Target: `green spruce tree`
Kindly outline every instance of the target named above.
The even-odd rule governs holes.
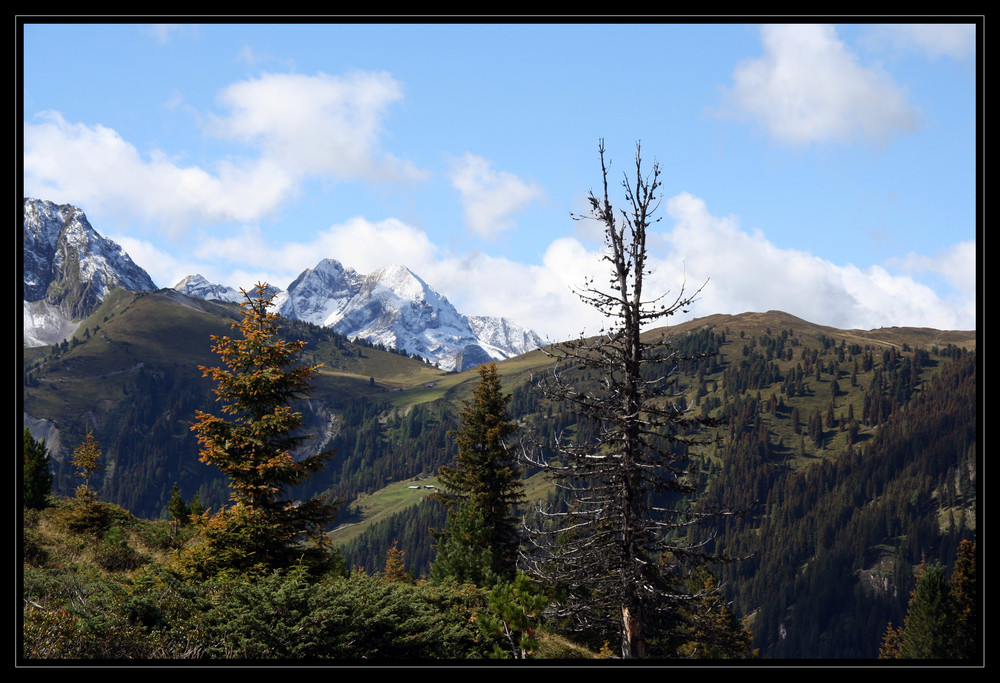
[[[954,616],[954,626],[952,654],[956,659],[974,660],[980,658],[979,615],[979,608],[976,559],[976,543],[969,540],[963,540],[960,545],[956,562],[950,583],[951,603]]]
[[[506,407],[511,397],[503,393],[495,362],[479,367],[481,380],[468,400],[463,401],[460,428],[449,433],[457,442],[458,453],[454,467],[442,466],[439,470],[440,491],[436,496],[448,507],[448,523],[439,535],[438,556],[431,577],[441,581],[447,577],[480,585],[491,585],[496,579],[508,580],[514,576],[519,539],[516,509],[523,497],[522,473],[516,462],[516,456],[508,447],[507,440],[518,428],[508,417]]]

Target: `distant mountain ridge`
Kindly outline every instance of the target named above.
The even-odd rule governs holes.
[[[323,259],[313,268],[305,270],[283,291],[276,288],[276,310],[281,316],[329,328],[349,338],[357,338],[415,354],[447,370],[464,370],[486,361],[506,359],[540,347],[543,341],[537,334],[504,317],[466,316],[413,272],[401,265],[388,265],[366,276],[332,259]],[[136,265],[120,246],[98,234],[78,207],[38,199],[24,198],[24,310],[23,343],[27,346],[53,345],[69,338],[81,320],[98,308],[108,290],[117,287],[136,292],[150,292],[158,289],[144,269]],[[189,275],[172,287],[177,291],[201,299],[240,303],[244,295],[232,287],[212,283],[200,275]]]
[[[542,346],[542,340],[537,334],[506,318],[461,315],[448,300],[405,266],[389,265],[367,275],[363,275],[333,259],[323,259],[315,267],[304,271],[275,298],[276,310],[282,316],[329,328],[351,339],[358,338],[418,355],[446,370],[464,370],[484,362],[509,358]],[[188,295],[234,301],[243,296],[230,288],[209,284],[200,276],[189,276],[173,287]]]

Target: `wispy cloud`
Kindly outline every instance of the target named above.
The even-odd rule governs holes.
[[[972,24],[894,24],[871,27],[866,40],[866,45],[877,48],[886,45],[896,50],[917,53],[928,59],[935,59],[944,57],[959,60],[964,60],[974,56],[976,48],[976,26]]]
[[[466,227],[474,233],[484,238],[491,239],[514,226],[513,214],[523,209],[531,202],[544,196],[540,185],[523,180],[510,172],[495,170],[488,160],[467,152],[463,157],[453,162],[450,177],[452,184],[460,193]]]

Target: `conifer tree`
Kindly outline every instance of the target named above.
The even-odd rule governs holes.
[[[684,528],[698,522],[704,514],[680,510],[664,501],[695,492],[687,473],[687,447],[705,441],[697,432],[715,421],[681,409],[675,404],[670,369],[681,359],[664,338],[656,341],[641,336],[646,326],[687,309],[696,296],[682,290],[672,302],[663,296],[649,297],[644,288],[647,266],[647,228],[658,220],[654,215],[660,199],[660,170],[657,163],[647,173],[637,144],[634,175],[626,174],[623,184],[626,207],[619,215],[609,195],[603,140],[599,147],[604,193],[589,195],[591,217],[604,227],[606,248],[604,258],[610,266],[609,287],[601,288],[590,279],[578,293],[582,301],[602,313],[608,322],[598,335],[557,345],[551,355],[568,362],[562,366],[592,371],[598,378],[598,389],[579,389],[566,372],[556,372],[540,386],[548,399],[568,403],[580,418],[581,430],[574,442],[562,441],[553,445],[554,457],[550,462],[539,456],[536,463],[550,474],[569,500],[564,509],[540,510],[530,537],[533,547],[526,557],[532,574],[547,583],[568,587],[567,597],[554,604],[553,617],[571,617],[579,627],[618,631],[623,658],[644,658],[647,653],[645,630],[686,601],[675,575],[682,565],[694,566],[714,560],[702,546],[685,540]],[[660,556],[671,556],[674,566],[660,565]]]
[[[306,396],[320,367],[296,363],[306,342],[280,339],[277,315],[268,311],[273,304],[274,293],[268,294],[266,283],[258,283],[250,294],[243,289],[242,320],[232,324],[241,334],[241,338],[213,336],[214,348],[226,367],[200,367],[204,375],[216,381],[217,400],[222,404],[220,417],[198,410],[193,428],[201,445],[201,462],[218,467],[230,480],[232,506],[213,515],[196,518],[205,542],[194,564],[204,573],[227,568],[247,570],[257,567],[284,567],[300,556],[320,563],[326,559],[329,543],[323,532],[336,515],[336,505],[321,498],[299,501],[287,498],[288,488],[301,484],[324,467],[334,453],[324,452],[296,460],[292,453],[309,437],[297,433],[303,424],[301,413],[293,411],[291,403]],[[311,540],[312,548],[302,548],[302,541]]]
[[[171,496],[168,505],[168,509],[172,518],[176,521],[178,525],[184,525],[188,523],[191,512],[190,508],[183,498],[177,482],[175,482],[171,491]]]
[[[503,393],[495,362],[479,366],[480,383],[473,391],[471,398],[463,401],[460,428],[449,433],[456,441],[458,448],[455,467],[443,466],[439,469],[440,492],[436,495],[449,509],[447,526],[440,535],[438,556],[432,576],[439,579],[449,575],[456,580],[486,585],[493,582],[493,578],[510,579],[514,575],[519,541],[518,526],[515,510],[523,496],[523,485],[515,451],[511,450],[506,441],[518,428],[508,418],[506,407],[511,397]]]
[[[398,539],[394,539],[393,543],[387,552],[383,576],[388,581],[395,582],[410,583],[412,578],[406,569],[405,564],[405,552],[398,548]]]
[[[978,605],[977,595],[975,543],[967,540],[960,543],[955,568],[949,581],[941,565],[920,565],[916,585],[912,591],[903,627],[887,626],[879,656],[882,659],[951,659],[974,660],[980,656]]]
[[[23,505],[30,509],[44,509],[48,504],[48,498],[51,492],[53,478],[50,466],[50,456],[44,438],[40,441],[34,439],[29,429],[25,427],[23,441],[23,470],[22,474],[23,492]]]

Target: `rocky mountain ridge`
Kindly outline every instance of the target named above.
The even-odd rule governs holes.
[[[389,265],[365,276],[329,257],[301,273],[284,291],[276,289],[276,311],[282,316],[330,328],[343,335],[415,354],[446,370],[463,370],[488,360],[502,360],[540,347],[542,342],[538,335],[506,318],[463,315],[443,296],[403,265]],[[72,335],[79,321],[98,307],[108,289],[118,287],[143,293],[158,289],[146,272],[134,263],[122,247],[98,234],[78,207],[36,199],[24,198],[24,315],[23,338],[25,346],[42,346],[61,342]],[[216,284],[197,274],[183,278],[172,289],[200,299],[240,302],[244,295],[232,287]]]

